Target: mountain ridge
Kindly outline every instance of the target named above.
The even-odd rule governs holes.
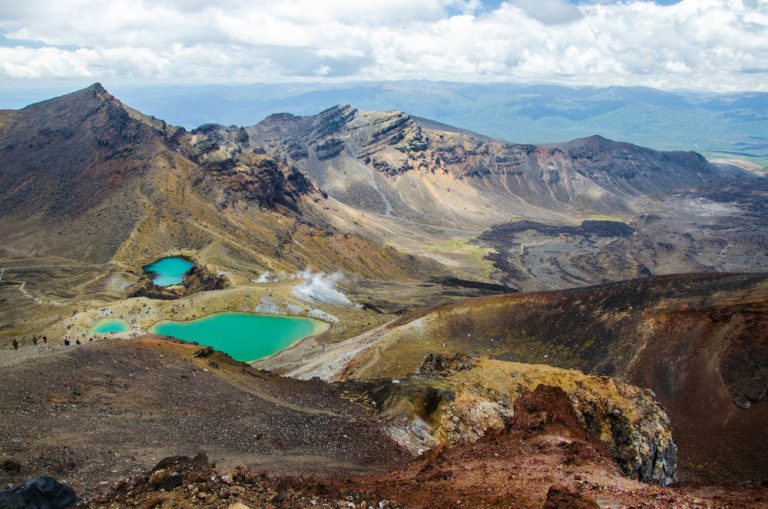
[[[709,157],[729,152],[744,160],[765,161],[765,137],[755,133],[766,132],[766,93],[738,93],[732,94],[672,92],[640,87],[574,87],[518,84],[477,84],[419,81],[396,81],[352,84],[343,86],[323,85],[318,83],[200,87],[179,85],[168,87],[139,86],[115,88],[121,98],[139,109],[191,130],[204,122],[214,121],[224,125],[249,125],[276,111],[286,111],[302,115],[318,112],[338,103],[352,103],[364,110],[397,109],[411,114],[466,128],[493,137],[527,143],[553,143],[597,133],[612,139],[620,139],[661,150],[697,150]],[[20,92],[9,96],[6,104],[13,107],[22,106],[32,99],[61,93],[53,90],[47,94],[43,91]]]
[[[211,235],[200,228],[200,217],[192,222],[185,218],[206,215],[205,223],[223,224],[218,212],[228,210],[237,225],[259,211],[247,207],[275,211],[322,232],[353,234],[374,243],[385,243],[394,236],[394,247],[429,257],[432,246],[460,236],[462,242],[493,226],[522,218],[565,224],[596,215],[631,216],[638,211],[637,199],[679,187],[744,177],[732,168],[713,165],[693,153],[664,153],[596,136],[548,146],[520,145],[479,137],[460,129],[441,131],[422,126],[417,119],[398,111],[367,112],[342,104],[311,116],[276,114],[251,127],[205,125],[188,132],[125,106],[98,83],[79,91],[7,113],[0,130],[4,190],[0,192],[0,213],[42,232],[58,223],[53,244],[33,235],[34,249],[66,251],[77,245],[78,256],[104,262],[121,252],[120,245],[134,245],[142,217],[152,217],[178,249],[191,244],[178,241],[190,235],[195,238],[191,245],[201,245]],[[96,235],[104,240],[105,247],[89,256],[81,239]],[[186,205],[173,197],[195,196],[197,213],[185,209]],[[426,240],[426,244],[399,241],[416,235]],[[157,240],[151,251],[159,255],[164,240]],[[432,258],[439,263],[454,262],[441,255]]]
[[[261,140],[270,154],[277,158],[284,157],[313,177],[324,191],[349,205],[386,215],[396,210],[407,219],[420,220],[413,198],[406,195],[410,187],[416,187],[428,201],[418,200],[422,210],[439,201],[410,172],[418,170],[420,179],[426,179],[429,187],[455,187],[470,196],[479,193],[508,215],[522,215],[521,207],[576,210],[570,202],[578,202],[578,207],[598,213],[613,210],[629,211],[626,202],[627,198],[735,177],[739,172],[712,165],[693,153],[664,153],[602,138],[586,138],[562,144],[540,146],[512,144],[470,134],[463,130],[439,131],[423,128],[416,119],[401,112],[364,112],[348,106],[336,106],[315,116],[287,116],[271,117],[246,129],[253,140]],[[434,222],[446,215],[462,214],[439,205],[423,220]],[[643,173],[643,167],[660,168],[662,162],[671,175]],[[576,160],[580,168],[595,166],[593,172],[572,171],[570,160]],[[609,160],[592,164],[595,153],[610,152]],[[477,210],[461,219],[470,222],[480,222],[481,211]],[[612,174],[601,173],[602,169],[612,166],[621,170]],[[398,178],[406,180],[399,189],[391,180]],[[287,133],[289,137],[281,147],[278,140]],[[522,200],[518,207],[510,206],[513,200]],[[439,174],[450,174],[448,183]],[[632,161],[634,154],[643,160]],[[470,183],[456,182],[470,178]],[[504,218],[498,215],[494,217],[499,222]],[[439,175],[433,179],[428,173]]]

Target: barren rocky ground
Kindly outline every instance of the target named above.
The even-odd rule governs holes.
[[[557,507],[762,507],[768,499],[768,489],[752,485],[684,485],[662,488],[625,478],[607,445],[582,427],[566,392],[544,384],[514,400],[514,416],[505,426],[474,443],[441,447],[414,458],[388,438],[358,384],[346,385],[274,377],[218,354],[195,358],[197,346],[149,336],[143,339],[5,351],[0,359],[4,388],[0,401],[4,418],[0,431],[2,482],[11,484],[41,473],[51,474],[75,488],[88,507],[228,507],[239,502],[249,507],[397,507],[539,507],[548,500]]]
[[[347,400],[343,387],[267,375],[219,354],[204,358],[191,357],[199,347],[150,338],[135,341],[99,342],[67,347],[49,347],[37,352],[33,347],[2,351],[0,382],[4,388],[0,397],[0,448],[3,462],[10,459],[21,464],[20,471],[0,471],[3,484],[50,472],[71,484],[79,492],[92,493],[120,478],[144,471],[168,454],[192,454],[204,450],[224,468],[244,463],[256,470],[267,469],[274,473],[304,474],[359,473],[386,469],[409,456],[383,433],[362,408]]]

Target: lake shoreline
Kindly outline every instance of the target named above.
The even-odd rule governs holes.
[[[284,348],[279,351],[267,356],[249,361],[245,361],[249,364],[267,360],[279,354],[297,347],[303,342],[317,337],[330,330],[332,324],[323,320],[317,318],[307,317],[314,322],[319,322],[314,324],[314,328],[313,333],[295,341],[285,348]]]

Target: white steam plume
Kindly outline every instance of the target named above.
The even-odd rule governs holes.
[[[308,269],[296,274],[294,278],[305,279],[302,283],[294,287],[292,290],[293,295],[298,299],[308,302],[319,302],[339,306],[349,306],[353,303],[348,299],[346,295],[337,289],[337,284],[342,280],[346,279],[343,273],[338,271],[331,274],[327,274],[323,272],[314,273]]]

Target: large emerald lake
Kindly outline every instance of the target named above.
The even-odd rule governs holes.
[[[248,362],[270,356],[288,347],[302,338],[318,333],[328,326],[324,322],[306,318],[228,312],[219,313],[202,318],[185,322],[167,321],[160,322],[150,329],[153,333],[171,336],[209,346],[228,354],[235,360]]]
[[[143,267],[144,272],[148,274],[156,286],[163,287],[182,283],[186,274],[195,264],[183,257],[167,257],[159,260],[152,264]]]

